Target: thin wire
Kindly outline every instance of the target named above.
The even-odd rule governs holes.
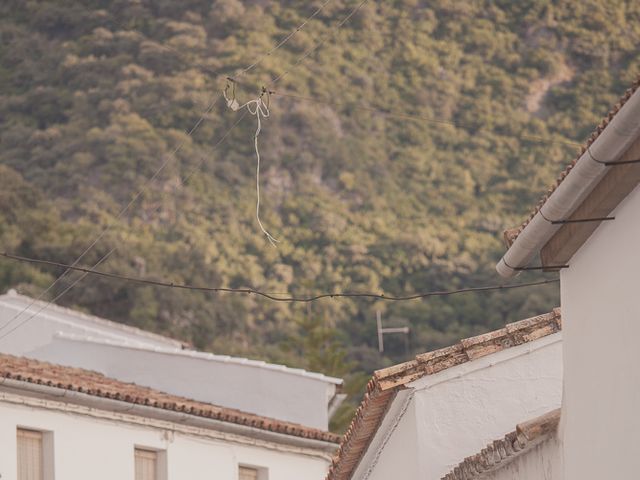
[[[65,294],[89,274],[89,272],[85,272],[59,294],[34,313],[29,317],[20,322],[14,327],[6,332],[0,337],[0,341],[28,322],[39,314],[57,300]],[[108,252],[95,263],[92,268],[94,269],[107,259],[115,250],[114,248]],[[70,266],[66,271],[75,270],[77,267]],[[30,306],[35,302],[31,301]]]
[[[470,130],[477,128],[457,122],[433,118],[414,114],[404,113],[399,113],[380,109],[361,103],[351,103],[342,101],[333,101],[294,94],[275,91],[269,91],[270,94],[295,100],[304,101],[322,104],[339,108],[347,107],[365,111],[384,116],[403,119],[424,121],[429,123],[447,125]],[[510,136],[533,142],[548,144],[560,144],[575,147],[579,147],[582,145],[572,141],[548,139],[533,135],[510,135]]]
[[[258,125],[254,138],[254,143],[257,160],[256,173],[256,190],[257,194],[256,207],[256,218],[261,229],[273,247],[278,241],[264,227],[260,219],[259,213],[260,207],[260,184],[259,180],[260,168],[260,155],[258,145],[258,138],[261,128],[261,115],[267,118],[269,115],[269,110],[262,100],[263,95],[271,93],[263,86],[260,96],[256,100],[252,100],[239,107],[235,97],[235,93],[232,98],[227,97],[226,92],[229,84],[223,92],[228,107],[235,111],[246,107],[249,113],[256,116]],[[332,31],[331,35],[324,37],[295,61],[291,67],[272,80],[269,84],[272,86],[292,71],[314,52],[318,50],[328,40],[334,37],[338,31],[351,17],[357,13],[360,9],[369,0],[362,0]],[[299,28],[288,36],[278,45],[276,49],[283,44],[299,30]],[[329,2],[327,1],[312,16],[314,16]],[[234,83],[234,93],[236,80],[233,78],[227,78]],[[241,77],[248,69],[237,75]],[[250,109],[252,105],[255,105],[255,110]],[[263,59],[259,59],[257,63]],[[306,20],[303,25],[307,23]]]
[[[34,299],[20,312],[0,327],[0,332],[4,329],[18,317],[27,310],[48,291],[63,277],[71,268],[58,278],[56,280],[48,289],[35,299]],[[243,120],[246,115],[245,111],[236,121],[218,140],[210,150],[209,153],[211,153],[226,140],[234,128]],[[43,308],[23,322],[18,325],[22,325],[41,312],[54,302],[65,294],[87,275],[85,274],[52,300],[46,304]],[[207,157],[203,155],[200,160],[189,172],[184,178],[180,179],[179,183],[184,186],[199,169]],[[159,204],[152,213],[156,213],[163,206]],[[116,250],[117,246],[109,252],[108,256]],[[79,260],[77,260],[72,265],[74,268]],[[12,333],[17,327],[9,331]],[[101,261],[106,260],[105,256]],[[1,341],[4,337],[0,337]]]
[[[244,75],[262,62],[265,58],[269,57],[289,41],[294,35],[300,31],[323,10],[326,5],[333,0],[324,0],[326,1],[298,26],[288,34],[284,38],[268,51],[261,56],[253,63],[239,72],[236,76],[238,78]],[[190,59],[181,51],[168,45],[152,40],[158,46],[177,55],[184,64],[197,67],[205,72],[219,77],[223,74],[222,70],[216,71],[201,63]],[[126,31],[130,31],[135,33],[143,39],[149,39],[149,37],[135,28],[131,28],[111,16],[106,20]],[[91,14],[96,12],[83,5],[79,4],[80,8]]]
[[[137,200],[147,187],[159,174],[180,150],[186,141],[186,138],[179,145],[168,159],[163,163],[158,171],[146,182],[142,189],[116,217],[112,224],[108,225],[80,256],[74,261],[72,265],[76,265],[102,238],[107,232]],[[51,290],[68,272],[65,272],[59,277],[33,300],[21,311],[0,327],[0,331],[5,328],[32,306],[35,301],[39,300]],[[290,38],[319,13],[330,0],[327,0],[323,5],[282,41],[268,52],[266,56],[270,55],[287,42]],[[209,73],[219,74],[217,72],[211,72],[207,67],[195,62],[185,60],[185,55],[177,49],[157,42],[159,46],[175,53],[186,63],[197,66],[204,69]],[[200,125],[208,113],[212,110],[221,95],[218,95],[205,112],[187,134],[188,139]],[[147,36],[135,29],[129,29],[120,22],[110,17],[111,22],[127,30],[132,30],[144,39]],[[238,75],[241,76],[263,60],[259,59]],[[263,228],[258,215],[258,221],[262,229],[267,235],[270,241],[273,242],[271,235]],[[79,4],[80,8],[91,14],[95,13],[83,5]],[[223,140],[227,135],[239,122],[238,120],[223,137]],[[259,210],[259,195],[258,200],[257,210]],[[259,157],[258,159],[258,170],[259,168]]]
[[[422,120],[434,124],[443,124],[471,130],[475,127],[456,122],[431,118],[413,114],[391,112],[364,105],[350,104],[346,102],[332,102],[321,99],[288,93],[270,91],[269,93],[289,98],[339,107],[349,106],[349,107],[389,117],[413,120]],[[249,66],[236,75],[233,80],[240,85],[249,86],[236,80],[259,64],[267,57],[271,55],[282,46],[311,20],[316,17],[331,0],[326,0],[317,10],[300,25],[286,36],[274,47]],[[580,147],[580,143],[562,140],[552,140],[533,135],[510,135],[510,136],[537,143],[546,144],[557,144]],[[183,53],[172,47],[158,43],[162,47],[181,56],[184,63],[193,65],[205,69],[208,73],[221,74],[221,72],[212,72],[201,64],[186,59]],[[129,28],[117,20],[111,18],[107,19],[124,29],[132,31],[145,38],[147,37],[138,30]],[[337,28],[338,29],[369,0],[365,0],[360,4],[350,14]],[[321,43],[313,47],[302,57],[306,58],[321,46],[329,38],[325,38]],[[274,83],[295,68],[304,59],[301,59],[289,70],[270,83]],[[79,5],[88,12],[94,12],[83,6]],[[606,162],[595,161],[606,165]],[[638,163],[636,162],[623,162],[627,163]]]
[[[543,285],[559,282],[559,279],[553,279],[517,284],[506,285],[502,284],[477,287],[471,287],[444,291],[436,291],[400,296],[371,293],[347,292],[324,293],[303,297],[290,296],[285,297],[250,288],[232,288],[199,286],[159,280],[154,280],[114,273],[88,268],[73,266],[58,262],[33,258],[11,254],[6,252],[0,252],[0,256],[17,261],[66,268],[90,274],[118,280],[169,288],[221,293],[254,294],[278,302],[291,302],[307,303],[326,298],[366,298],[393,301],[407,301],[438,296],[447,296],[465,293],[512,289]]]
[[[266,58],[271,55],[286,43],[310,21],[316,17],[324,8],[324,7],[333,0],[326,0],[311,16],[304,20],[304,22],[291,32],[285,37],[274,47],[270,50],[261,56],[260,58],[236,75],[237,78],[241,77],[263,61]]]
[[[146,180],[142,187],[134,196],[120,211],[113,220],[104,227],[100,233],[72,264],[74,266],[99,242],[134,204],[148,189],[150,185],[174,158],[188,140],[199,127],[221,97],[219,93],[189,131],[186,136],[171,153],[154,173],[151,177]],[[65,271],[23,309],[15,315],[0,327],[0,332],[18,318],[35,303],[35,301],[39,300],[51,290],[69,271]]]
[[[312,54],[316,51],[330,39],[334,38],[340,28],[368,2],[368,0],[363,0],[332,30],[331,34],[317,42],[315,45],[302,54],[302,56],[288,69],[270,81],[268,85],[272,86],[295,69]]]

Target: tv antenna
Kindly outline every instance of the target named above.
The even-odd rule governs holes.
[[[379,348],[379,352],[382,353],[384,352],[384,334],[395,334],[400,333],[405,335],[405,350],[408,357],[408,341],[410,330],[409,326],[399,327],[391,327],[383,328],[381,316],[381,312],[378,310],[376,311],[377,323],[377,329]]]

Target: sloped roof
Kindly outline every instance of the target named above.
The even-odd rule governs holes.
[[[516,458],[552,436],[557,430],[560,418],[560,408],[546,414],[529,421],[518,424],[515,430],[509,433],[502,439],[497,440],[491,443],[478,454],[468,457],[440,480],[472,480],[505,466]]]
[[[75,342],[109,346],[117,348],[141,351],[146,352],[153,352],[159,354],[203,360],[225,364],[231,364],[252,367],[284,373],[306,378],[316,380],[335,385],[339,392],[343,383],[342,379],[335,377],[331,377],[321,373],[313,372],[298,368],[289,367],[285,365],[268,363],[264,361],[226,355],[222,355],[189,349],[185,349],[158,347],[153,347],[126,342],[117,341],[85,335],[72,334],[68,333],[57,333],[56,338]]]
[[[18,293],[12,289],[5,294],[0,296],[0,303],[3,303],[13,308],[26,308],[26,314],[38,313],[45,310],[49,312],[69,318],[85,324],[88,326],[96,326],[117,333],[121,333],[133,335],[140,338],[141,341],[148,340],[165,344],[170,347],[179,348],[187,346],[185,342],[135,327],[96,316],[58,305],[53,303],[32,298]]]
[[[309,439],[333,443],[338,443],[340,439],[338,435],[325,431],[244,412],[237,410],[195,401],[131,383],[124,382],[106,377],[99,373],[82,369],[63,366],[12,355],[0,354],[0,379],[5,378],[28,383],[48,386],[81,393],[91,396],[109,399],[161,409],[251,427],[259,429]]]
[[[95,325],[116,332],[121,332],[133,335],[140,338],[141,342],[137,343],[124,338],[117,340],[89,333],[85,334],[59,333],[57,337],[73,340],[99,343],[133,349],[153,351],[159,353],[189,357],[229,364],[235,364],[269,370],[277,371],[320,381],[336,385],[339,389],[343,383],[342,379],[298,368],[289,367],[285,365],[269,363],[264,361],[226,355],[221,355],[194,350],[185,342],[131,326],[99,317],[19,294],[15,290],[11,290],[7,293],[0,296],[0,304],[4,303],[13,307],[26,307],[31,305],[31,309],[26,313],[39,312],[43,309],[67,317],[90,326]],[[163,345],[145,345],[144,339],[150,339]]]
[[[564,180],[576,164],[576,163],[610,123],[623,106],[631,97],[640,86],[640,75],[631,86],[602,120],[586,141],[575,157],[560,174],[548,190],[542,197],[524,222],[520,226],[505,230],[503,236],[507,247],[511,246],[522,232],[535,216],[553,193]]]
[[[376,433],[396,393],[410,383],[427,375],[432,375],[452,367],[519,345],[559,332],[561,328],[561,318],[560,309],[556,308],[551,312],[509,324],[498,330],[462,340],[455,345],[426,353],[417,355],[414,360],[376,371],[368,384],[363,400],[358,408],[350,425],[342,439],[327,476],[327,480],[349,480]]]

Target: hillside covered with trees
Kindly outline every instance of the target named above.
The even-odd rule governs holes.
[[[298,295],[340,291],[361,291],[399,294],[501,283],[493,268],[503,251],[502,230],[518,224],[594,127],[640,71],[640,1],[370,0],[339,29],[335,28],[361,2],[354,0],[73,0],[11,0],[0,2],[0,250],[71,264],[109,224],[113,226],[80,263],[90,265],[115,248],[100,268],[129,275],[208,286],[247,287]],[[426,351],[555,307],[558,301],[557,285],[396,303],[366,299],[328,299],[309,304],[277,303],[249,295],[206,293],[164,289],[88,276],[61,298],[60,302],[121,322],[181,338],[204,350],[276,361],[348,378],[347,390],[356,397],[366,376],[374,369],[408,358],[403,340],[389,337],[385,355],[377,353],[376,310],[381,311],[386,324],[411,326],[409,353]],[[269,96],[270,118],[263,119],[260,137],[262,222],[279,241],[275,249],[261,232],[255,217],[255,117],[234,112],[219,100],[192,136],[187,133],[225,86],[227,76],[234,76],[260,58],[260,63],[243,75],[235,93],[240,103],[256,98],[264,84],[277,93]],[[0,260],[0,292],[12,287],[36,297],[64,270]],[[326,2],[320,12],[275,52],[262,57]],[[46,296],[52,299],[78,278],[78,272],[62,279]],[[125,215],[117,214],[146,185],[144,192]],[[348,406],[336,417],[336,429],[349,417]],[[554,276],[526,273],[518,280],[527,281]],[[147,181],[167,158],[169,162],[153,182]],[[320,40],[325,42],[302,61],[298,60]],[[272,87],[269,80],[289,72]]]

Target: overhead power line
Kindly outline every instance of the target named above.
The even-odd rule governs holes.
[[[0,336],[0,341],[27,323],[64,295],[78,283],[88,275],[88,273],[84,273],[79,277],[56,296],[31,315],[20,322],[12,328]],[[92,268],[96,268],[106,260],[115,250],[115,247],[101,257],[93,266]],[[0,329],[0,331],[9,326],[10,322],[6,322]],[[33,300],[27,307],[27,309],[34,304]]]
[[[220,93],[214,99],[192,127],[187,133],[186,136],[170,154],[165,159],[152,175],[144,183],[142,187],[122,209],[118,213],[115,218],[102,229],[98,235],[71,265],[74,266],[84,258],[92,249],[113,227],[149,188],[151,184],[166,167],[170,162],[174,160],[177,154],[183,147],[187,141],[199,127],[221,97]],[[36,300],[40,300],[45,295],[71,270],[67,270],[58,277],[30,303],[23,309],[16,314],[7,322],[1,328],[5,328],[19,317],[34,304]]]
[[[308,303],[327,298],[365,298],[392,301],[407,301],[435,297],[447,296],[465,293],[515,289],[557,283],[560,279],[552,279],[516,284],[504,284],[436,291],[403,295],[389,295],[382,293],[356,292],[342,292],[324,293],[307,296],[285,296],[250,288],[235,288],[200,286],[162,280],[155,280],[115,273],[107,272],[93,268],[78,267],[55,261],[31,258],[0,251],[0,256],[16,261],[69,269],[89,274],[123,281],[168,288],[206,292],[257,295],[276,302],[293,302]]]
[[[104,236],[115,224],[131,207],[147,189],[154,180],[175,157],[186,141],[199,127],[207,115],[211,112],[221,95],[220,93],[213,100],[191,129],[187,133],[187,138],[183,140],[147,181],[131,200],[117,215],[114,220],[103,229],[98,236],[82,253],[71,265],[76,265]],[[58,277],[29,304],[10,319],[0,329],[5,328],[12,323],[34,304],[35,300],[39,300],[46,294],[70,271],[68,270]],[[314,18],[330,0],[326,0],[324,4],[318,9],[299,26],[275,46],[264,55],[270,55],[282,46],[308,23],[312,18]],[[187,63],[193,64],[193,62],[186,58],[184,54],[178,50],[163,44],[157,44],[162,47],[177,54],[181,59]],[[241,76],[262,61],[263,57],[261,57],[238,75]],[[240,121],[245,116],[243,115],[223,136],[220,141],[224,140],[229,133]],[[126,29],[125,26],[116,20],[110,19],[111,22]],[[197,64],[200,68],[204,68],[210,73],[219,74],[216,72],[212,72],[205,66]],[[133,28],[133,31],[144,38],[147,36]],[[89,9],[80,4],[79,7],[93,14]],[[79,282],[74,282],[71,286],[64,291],[62,295]]]
[[[362,102],[352,102],[331,100],[315,97],[305,96],[292,93],[276,91],[271,91],[267,92],[272,95],[291,99],[297,101],[302,101],[316,103],[331,106],[337,108],[350,108],[369,112],[378,115],[395,118],[425,122],[433,124],[446,125],[467,130],[482,130],[487,128],[478,127],[448,120],[429,117],[417,114],[395,112],[390,110],[385,110],[371,106]],[[511,134],[507,136],[531,142],[546,144],[558,144],[576,147],[581,147],[580,143],[567,140],[545,138],[541,136],[525,134],[515,135]]]
[[[270,94],[288,98],[298,101],[303,101],[327,105],[339,108],[346,107],[368,112],[387,117],[409,120],[423,121],[433,124],[448,125],[469,130],[475,130],[479,128],[458,122],[424,116],[417,114],[393,112],[387,109],[378,108],[358,102],[333,101],[316,97],[305,96],[293,93],[268,90]],[[259,90],[253,86],[240,82],[239,78],[246,74],[284,45],[297,33],[320,13],[331,0],[326,0],[315,11],[271,49],[263,54],[253,63],[239,72],[233,77],[226,77],[244,87]],[[324,38],[309,49],[297,60],[291,68],[273,79],[268,85],[272,85],[288,74],[313,53],[319,49],[330,37],[332,38],[345,23],[366,4],[368,0],[363,0],[342,20],[329,37]],[[162,43],[156,42],[158,46],[178,55],[184,64],[194,66],[208,73],[219,77],[223,75],[222,70],[214,71],[205,65],[190,59],[180,50]],[[526,135],[508,135],[512,137],[531,142],[543,144],[557,144],[575,147],[581,147],[580,143],[567,140],[549,139],[541,136],[524,134]],[[146,35],[138,30],[134,29],[115,19],[111,16],[108,21],[125,30],[134,32],[143,38],[148,39]],[[78,6],[90,13],[95,13],[83,5]],[[160,107],[151,107],[145,111],[152,111]]]
[[[334,27],[329,35],[321,39],[305,52],[295,61],[291,67],[270,81],[268,86],[273,86],[292,71],[294,70],[311,55],[326,43],[328,40],[333,39],[342,26],[352,18],[369,0],[362,0],[345,18]]]
[[[298,32],[310,21],[316,17],[324,8],[324,7],[333,0],[326,0],[319,8],[315,10],[313,14],[304,20],[297,28],[292,31],[286,36],[275,46],[270,50],[261,56],[253,63],[238,73],[235,77],[238,78],[245,74],[259,64],[266,58],[270,56],[281,47]]]
[[[41,312],[54,302],[65,294],[86,276],[86,274],[76,280],[58,295],[39,310],[33,315],[24,321],[20,322],[18,327],[12,329],[9,333],[15,330]],[[0,331],[4,330],[18,317],[34,305],[35,301],[41,299],[43,295],[47,293],[56,282],[61,280],[62,274],[49,288],[40,294],[40,296],[33,300],[23,309],[6,322],[0,327]],[[244,119],[247,113],[243,113],[236,121],[218,140],[214,145],[206,154],[210,154],[222,144],[230,134],[235,127]],[[178,182],[184,186],[199,170],[208,155],[203,155],[193,168]],[[105,261],[116,249],[115,247],[105,256],[100,259],[99,263]],[[152,212],[153,215],[163,206],[160,204]],[[5,338],[0,336],[0,339]]]

